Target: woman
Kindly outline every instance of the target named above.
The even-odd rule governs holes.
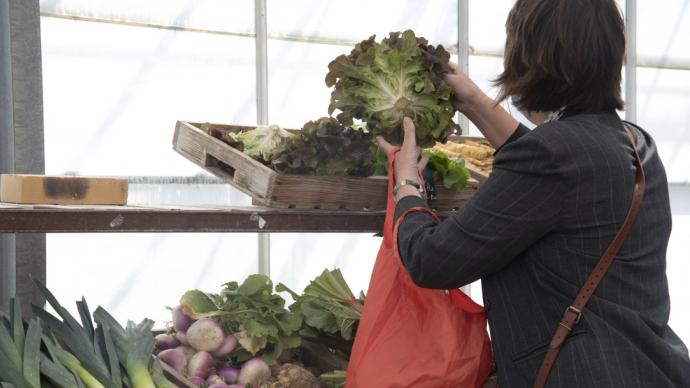
[[[440,224],[423,212],[410,212],[400,221],[398,249],[411,278],[421,287],[442,289],[461,287],[481,278],[492,339],[499,387],[532,386],[548,345],[563,315],[620,228],[631,204],[636,173],[633,146],[615,110],[623,108],[620,86],[625,45],[623,21],[614,0],[518,0],[508,17],[504,71],[496,81],[501,90],[499,101],[509,98],[537,127],[530,131],[488,97],[457,68],[445,78],[454,90],[458,109],[470,118],[497,149],[492,176],[463,208]],[[564,344],[550,372],[546,387],[690,387],[690,364],[687,348],[667,324],[670,307],[664,257],[672,225],[666,176],[651,135],[638,127],[630,126],[647,180],[644,198],[630,233]],[[405,141],[395,163],[396,182],[400,182],[396,197],[396,219],[411,208],[427,206],[412,181],[417,181],[419,151],[415,145],[414,124],[407,118],[404,123]],[[380,147],[387,152],[391,145],[379,138]]]

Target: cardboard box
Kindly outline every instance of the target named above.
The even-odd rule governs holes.
[[[128,187],[127,179],[92,177],[51,176],[35,175],[2,174],[0,178],[0,202],[9,202],[23,204],[47,204],[70,205],[123,205],[127,203]]]

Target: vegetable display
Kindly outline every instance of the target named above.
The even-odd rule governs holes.
[[[158,358],[193,383],[218,388],[233,384],[262,388],[342,386],[348,361],[364,302],[364,294],[355,297],[338,269],[322,271],[299,295],[281,283],[273,287],[272,281],[264,275],[250,275],[241,283],[233,281],[225,284],[219,293],[207,293],[200,290],[191,290],[184,293],[180,300],[180,305],[172,309],[172,319],[168,332],[157,336]],[[283,298],[277,293],[288,292],[294,301],[287,310]],[[176,343],[171,338],[188,345],[171,346]]]
[[[100,306],[92,315],[85,300],[77,302],[80,320],[75,319],[43,284],[37,281],[36,285],[58,316],[54,316],[38,306],[32,306],[37,317],[26,324],[22,319],[18,299],[12,299],[10,313],[0,313],[0,387],[35,388],[44,386],[63,388],[83,387],[90,388],[166,388],[175,387],[163,375],[157,360],[152,356],[155,341],[152,333],[153,321],[146,319],[137,325],[130,321],[125,329]]]
[[[467,165],[487,174],[491,173],[493,164],[493,156],[495,151],[486,140],[474,141],[470,140],[466,140],[463,144],[456,143],[450,141],[444,144],[438,142],[431,150],[442,153],[452,160],[464,160]]]
[[[191,290],[183,294],[179,306],[173,309],[168,332],[153,336],[153,321],[146,319],[137,324],[130,321],[124,327],[107,311],[99,306],[92,314],[84,298],[77,302],[79,320],[72,316],[41,282],[35,283],[57,315],[53,315],[41,308],[32,306],[37,317],[28,323],[21,320],[19,300],[12,299],[9,312],[0,312],[0,388],[74,387],[97,388],[171,388],[177,386],[165,376],[179,380],[181,374],[198,387],[230,388],[276,388],[343,387],[345,379],[344,375],[365,298],[363,294],[355,297],[338,269],[322,271],[299,295],[281,283],[274,288],[271,280],[263,275],[250,275],[243,283],[227,282],[218,294],[205,293],[199,290]],[[288,310],[285,301],[277,292],[289,292],[295,300]]]
[[[394,32],[380,42],[375,41],[375,35],[357,44],[349,55],[340,55],[329,64],[326,85],[334,88],[328,110],[331,115],[338,109],[337,119],[345,125],[352,125],[355,119],[363,120],[374,135],[381,135],[393,144],[403,144],[402,118],[407,116],[415,121],[417,144],[423,147],[433,146],[436,141],[443,141],[459,127],[452,121],[456,110],[451,101],[451,88],[443,81],[443,75],[450,71],[449,63],[450,55],[442,46],[429,45],[426,39],[416,36],[412,30]]]

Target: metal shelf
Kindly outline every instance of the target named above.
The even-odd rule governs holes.
[[[266,208],[262,207],[208,207],[144,206],[69,206],[47,205],[19,205],[0,202],[0,233],[54,233],[151,232],[320,232],[377,233],[381,231],[386,213],[380,211],[340,211]]]

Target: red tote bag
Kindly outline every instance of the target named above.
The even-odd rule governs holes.
[[[484,308],[457,289],[445,291],[420,288],[414,284],[402,264],[397,248],[397,231],[400,221],[392,231],[395,204],[392,198],[393,180],[393,162],[397,148],[389,156],[388,199],[382,242],[372,274],[362,316],[358,328],[346,377],[346,388],[390,388],[397,387],[434,388],[451,387],[455,388],[480,387],[489,376],[492,358]],[[416,208],[409,211],[430,211],[423,208]]]

